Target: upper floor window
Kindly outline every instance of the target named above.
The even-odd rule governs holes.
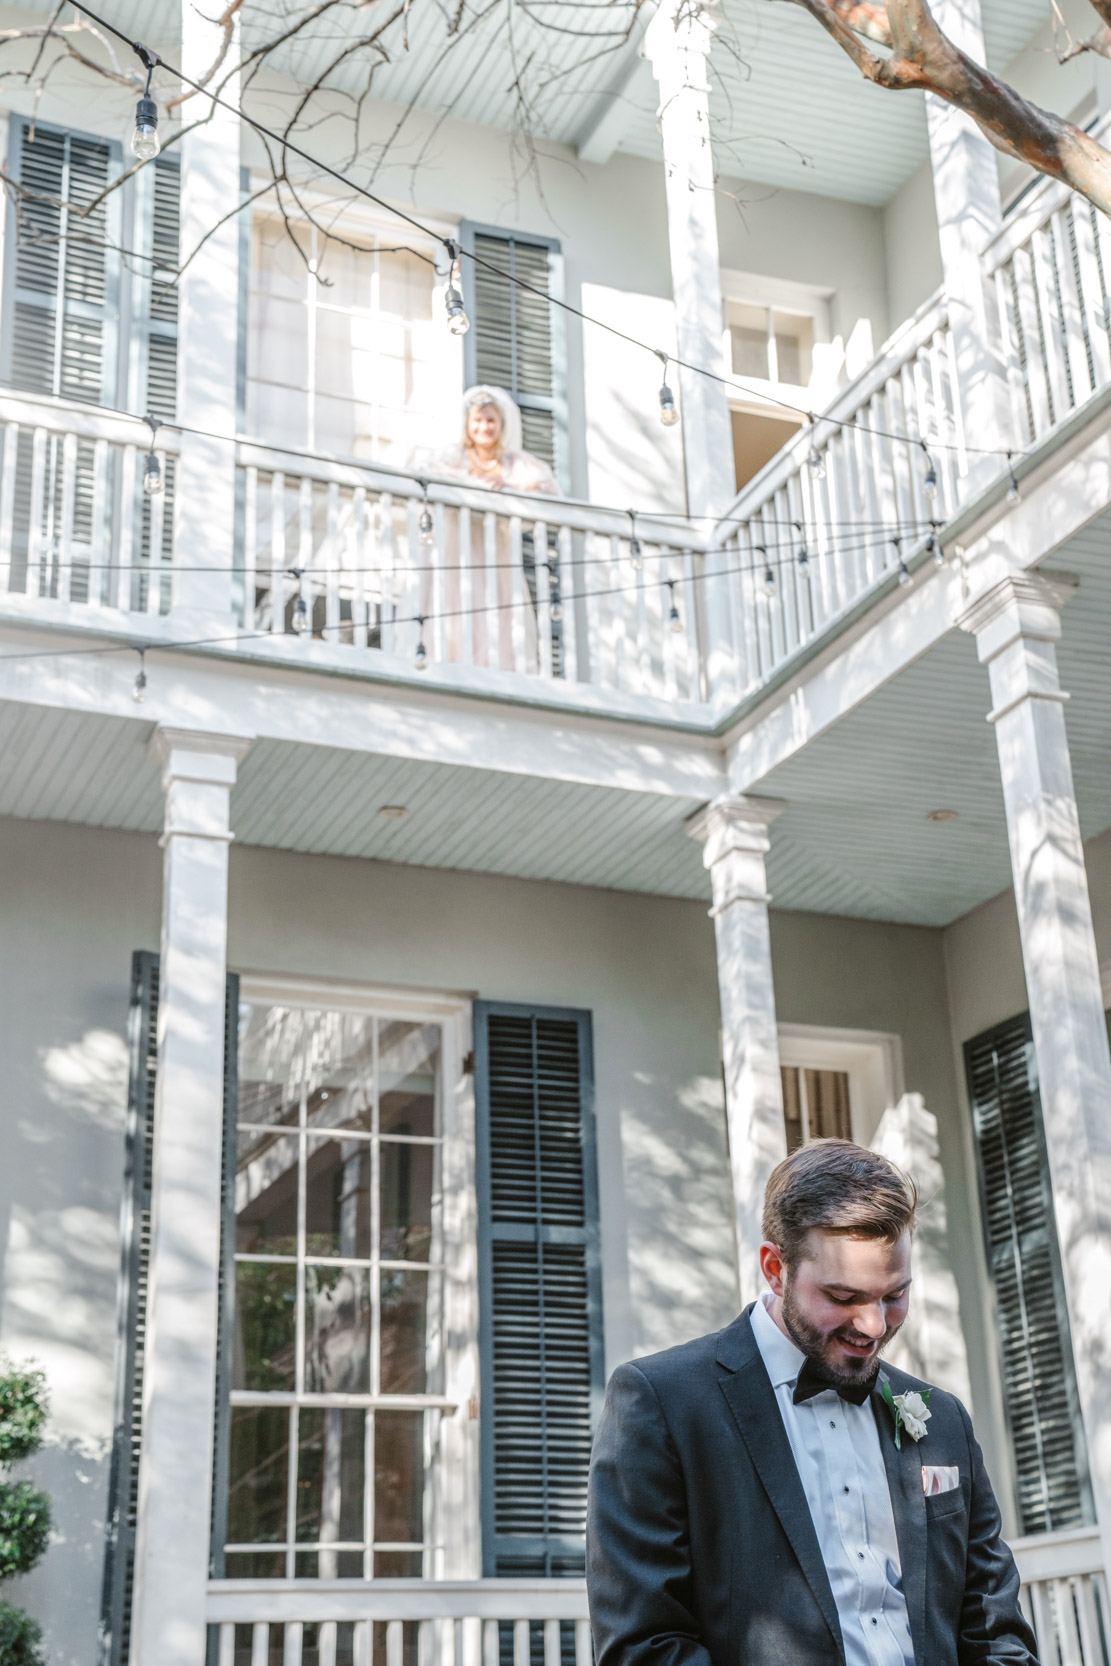
[[[808,386],[811,375],[814,338],[814,319],[810,315],[770,306],[758,306],[741,302],[730,302],[727,306],[728,332],[733,375],[802,387]]]

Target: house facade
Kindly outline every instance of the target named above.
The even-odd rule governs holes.
[[[361,157],[381,154],[369,197],[348,189],[341,85],[276,191],[262,134],[291,110],[305,61],[234,75],[252,40],[249,7],[233,29],[222,104],[120,183],[135,94],[69,59],[37,87],[38,37],[9,38],[3,127],[9,188],[0,291],[0,931],[8,1076],[0,1205],[0,1347],[47,1368],[53,1432],[35,1473],[54,1498],[55,1543],[13,1595],[43,1623],[50,1661],[115,1666],[588,1666],[582,1527],[591,1432],[613,1366],[728,1323],[757,1293],[760,1197],[773,1164],[808,1137],[850,1135],[910,1169],[926,1201],[915,1245],[915,1307],[895,1357],[969,1403],[1016,1550],[1044,1658],[1056,1666],[1108,1666],[1111,1539],[1111,819],[1106,541],[1111,491],[1111,243],[1104,220],[1051,183],[1021,176],[953,113],[859,87],[801,12],[726,2],[723,9],[662,6],[609,56],[566,45],[580,78],[524,165],[504,35],[466,37],[443,62],[422,17],[362,111]],[[1022,89],[1102,131],[1111,89],[1091,54],[1056,70],[1041,0],[934,8]],[[559,493],[496,492],[438,471],[476,382],[507,390]],[[110,19],[198,80],[219,55],[223,31],[186,0],[120,4]],[[727,124],[742,44],[751,122]],[[41,27],[46,7],[5,8],[5,28]],[[80,50],[108,65],[108,39],[83,35]],[[470,328],[447,327],[456,287]]]

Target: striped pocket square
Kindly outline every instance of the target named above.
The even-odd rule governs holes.
[[[945,1493],[957,1489],[960,1483],[960,1472],[958,1466],[936,1466],[922,1465],[923,1488],[925,1495],[932,1496]]]

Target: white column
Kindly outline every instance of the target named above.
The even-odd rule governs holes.
[[[770,846],[768,828],[785,806],[778,800],[740,797],[715,801],[690,822],[690,835],[704,844],[704,863],[711,876],[717,955],[727,1120],[734,1199],[741,1304],[754,1300],[762,1286],[758,1259],[764,1191],[773,1167],[787,1155],[771,957],[765,858]]]
[[[182,433],[177,475],[174,611],[190,615],[188,623],[196,633],[218,635],[230,629],[235,501],[234,445],[239,321],[239,220],[234,217],[212,234],[212,227],[235,207],[240,198],[240,124],[238,116],[219,108],[198,92],[181,109],[185,123],[204,117],[205,121],[181,141],[181,250],[188,264],[179,286],[178,418],[185,427],[201,433]],[[181,0],[183,72],[198,81],[214,64],[224,40],[221,25],[193,0]],[[237,60],[239,17],[234,18],[235,39],[215,82],[222,98],[235,106],[239,95],[239,76],[225,77]]]
[[[927,118],[942,265],[956,360],[965,436],[969,444],[1004,451],[1014,445],[1005,373],[1001,360],[998,329],[991,311],[979,256],[1002,221],[996,150],[972,119],[934,95],[926,95]],[[931,7],[935,20],[958,48],[982,65],[986,60],[979,0],[934,0]],[[971,454],[969,458],[969,487],[999,471],[1004,458]]]
[[[1024,573],[1005,577],[971,605],[959,623],[975,636],[980,659],[988,668],[1008,827],[1014,885],[1075,1362],[1105,1567],[1111,1568],[1111,1065],[1082,842],[1076,805],[1055,646],[1061,632],[1059,610],[1076,586],[1071,579]]]
[[[659,118],[664,159],[672,282],[679,358],[721,373],[723,317],[713,158],[710,134],[707,62],[717,18],[717,5],[693,0],[664,0],[646,30],[645,51],[660,89]],[[731,420],[724,386],[692,371],[679,371],[689,512],[696,515],[723,514],[735,493]]]
[[[224,1054],[229,800],[238,762],[250,743],[239,738],[160,728],[153,743],[163,766],[165,813],[162,929],[149,1266],[131,1659],[139,1666],[200,1666],[205,1656],[205,1590],[208,1573],[217,1333]]]

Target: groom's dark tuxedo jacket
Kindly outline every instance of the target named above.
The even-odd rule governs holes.
[[[844,1654],[838,1615],[812,1519],[769,1378],[746,1311],[724,1331],[616,1369],[610,1383],[592,1458],[587,1541],[587,1573],[597,1666],[843,1666]],[[1011,1554],[1000,1538],[1000,1516],[966,1410],[954,1396],[933,1387],[927,1436],[917,1444],[904,1431],[897,1451],[891,1415],[877,1391],[871,1397],[887,1472],[916,1666],[1030,1666],[1036,1642],[1018,1607],[1019,1579]],[[959,1467],[960,1488],[925,1497],[922,1464]],[[926,1385],[889,1366],[884,1368],[894,1394]]]

